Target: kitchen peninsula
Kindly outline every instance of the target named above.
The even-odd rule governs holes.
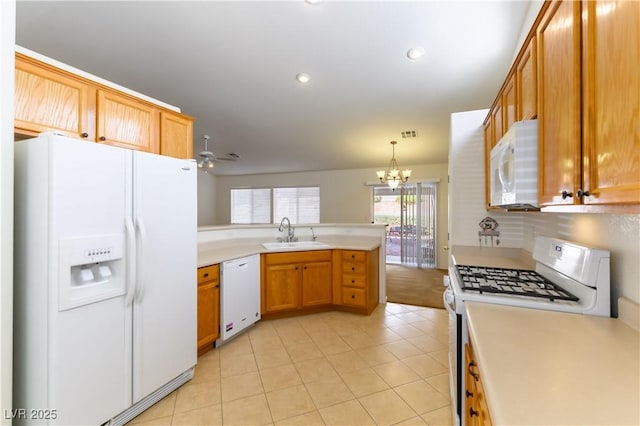
[[[200,354],[209,349],[213,342],[219,338],[219,310],[225,310],[225,284],[224,276],[221,272],[225,263],[233,260],[260,255],[260,282],[253,288],[259,288],[259,294],[243,294],[243,298],[255,298],[260,300],[260,316],[264,319],[337,309],[363,314],[370,314],[377,305],[386,301],[385,280],[385,225],[357,224],[314,224],[294,226],[290,228],[295,238],[290,237],[289,229],[280,232],[277,225],[238,225],[202,227],[198,231],[198,337]]]

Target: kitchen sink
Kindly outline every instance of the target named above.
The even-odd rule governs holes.
[[[331,247],[328,244],[317,241],[295,241],[293,242],[267,242],[261,244],[268,250],[278,251],[285,250],[308,249],[323,249]]]

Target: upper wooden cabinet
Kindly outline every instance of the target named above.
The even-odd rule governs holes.
[[[141,103],[127,96],[108,91],[98,90],[97,105],[96,111],[97,115],[97,125],[96,130],[98,142],[153,153],[159,153],[159,110],[150,105]]]
[[[580,62],[581,20],[581,7],[579,2],[569,1],[554,1],[546,11],[537,29],[538,57],[538,135],[539,164],[538,183],[538,197],[540,205],[572,203],[579,198],[571,196],[580,187],[581,169],[581,66]]]
[[[543,210],[605,212],[640,212],[640,72],[640,1],[582,1],[554,0],[545,2],[485,121],[485,160],[488,172],[488,153],[511,124],[510,110],[513,86],[515,86],[516,121],[538,118],[538,201]],[[487,175],[486,194],[488,198],[488,175]]]
[[[164,111],[160,113],[160,154],[178,158],[192,158],[193,154],[193,119],[177,113]]]
[[[46,131],[55,131],[63,133],[71,137],[93,139],[95,124],[90,121],[91,106],[95,92],[87,83],[59,72],[52,68],[36,62],[32,62],[29,58],[17,55],[15,65],[15,132],[29,136],[33,136]]]
[[[640,69],[640,2],[589,1],[585,2],[556,1],[551,4],[538,28],[539,140],[539,199],[541,206],[566,205],[623,205],[640,203],[640,112],[640,89],[638,69]]]
[[[192,158],[193,148],[193,119],[187,116],[76,75],[20,53],[16,53],[15,100],[15,133],[18,138],[35,136],[41,132],[56,131],[72,137],[179,158]]]
[[[536,38],[534,35],[525,47],[517,63],[516,72],[516,93],[517,91],[516,102],[517,106],[516,111],[516,121],[528,120],[537,118],[537,65]]]
[[[502,98],[503,120],[503,133],[509,130],[511,126],[516,120],[516,76],[513,72],[507,79],[507,83],[503,91]]]
[[[587,1],[582,3],[582,17],[584,24],[582,33],[583,49],[583,64],[582,87],[583,104],[582,130],[583,134],[582,157],[583,161],[582,188],[591,195],[580,198],[583,204],[617,204],[640,203],[640,1]]]

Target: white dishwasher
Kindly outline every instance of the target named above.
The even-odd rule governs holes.
[[[260,308],[260,258],[257,254],[221,263],[221,269],[220,322],[221,327],[219,343],[223,343],[261,319]]]

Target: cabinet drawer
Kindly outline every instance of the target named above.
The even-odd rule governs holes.
[[[362,307],[366,306],[366,297],[365,290],[361,289],[353,288],[342,288],[342,302],[344,305],[348,305]]]
[[[342,254],[343,261],[365,262],[366,258],[366,254],[364,251],[344,250],[343,249]]]
[[[198,283],[200,284],[208,282],[219,279],[219,263],[214,265],[198,268]]]
[[[343,261],[342,268],[343,273],[347,274],[358,275],[365,275],[366,271],[366,264],[364,263],[355,262],[347,261]]]
[[[281,252],[275,253],[268,253],[263,255],[264,262],[269,265],[276,264],[282,264],[305,263],[310,262],[331,261],[331,250],[315,250],[313,251]]]
[[[344,274],[343,276],[342,283],[343,287],[352,287],[365,288],[366,280],[364,275],[360,275]]]

